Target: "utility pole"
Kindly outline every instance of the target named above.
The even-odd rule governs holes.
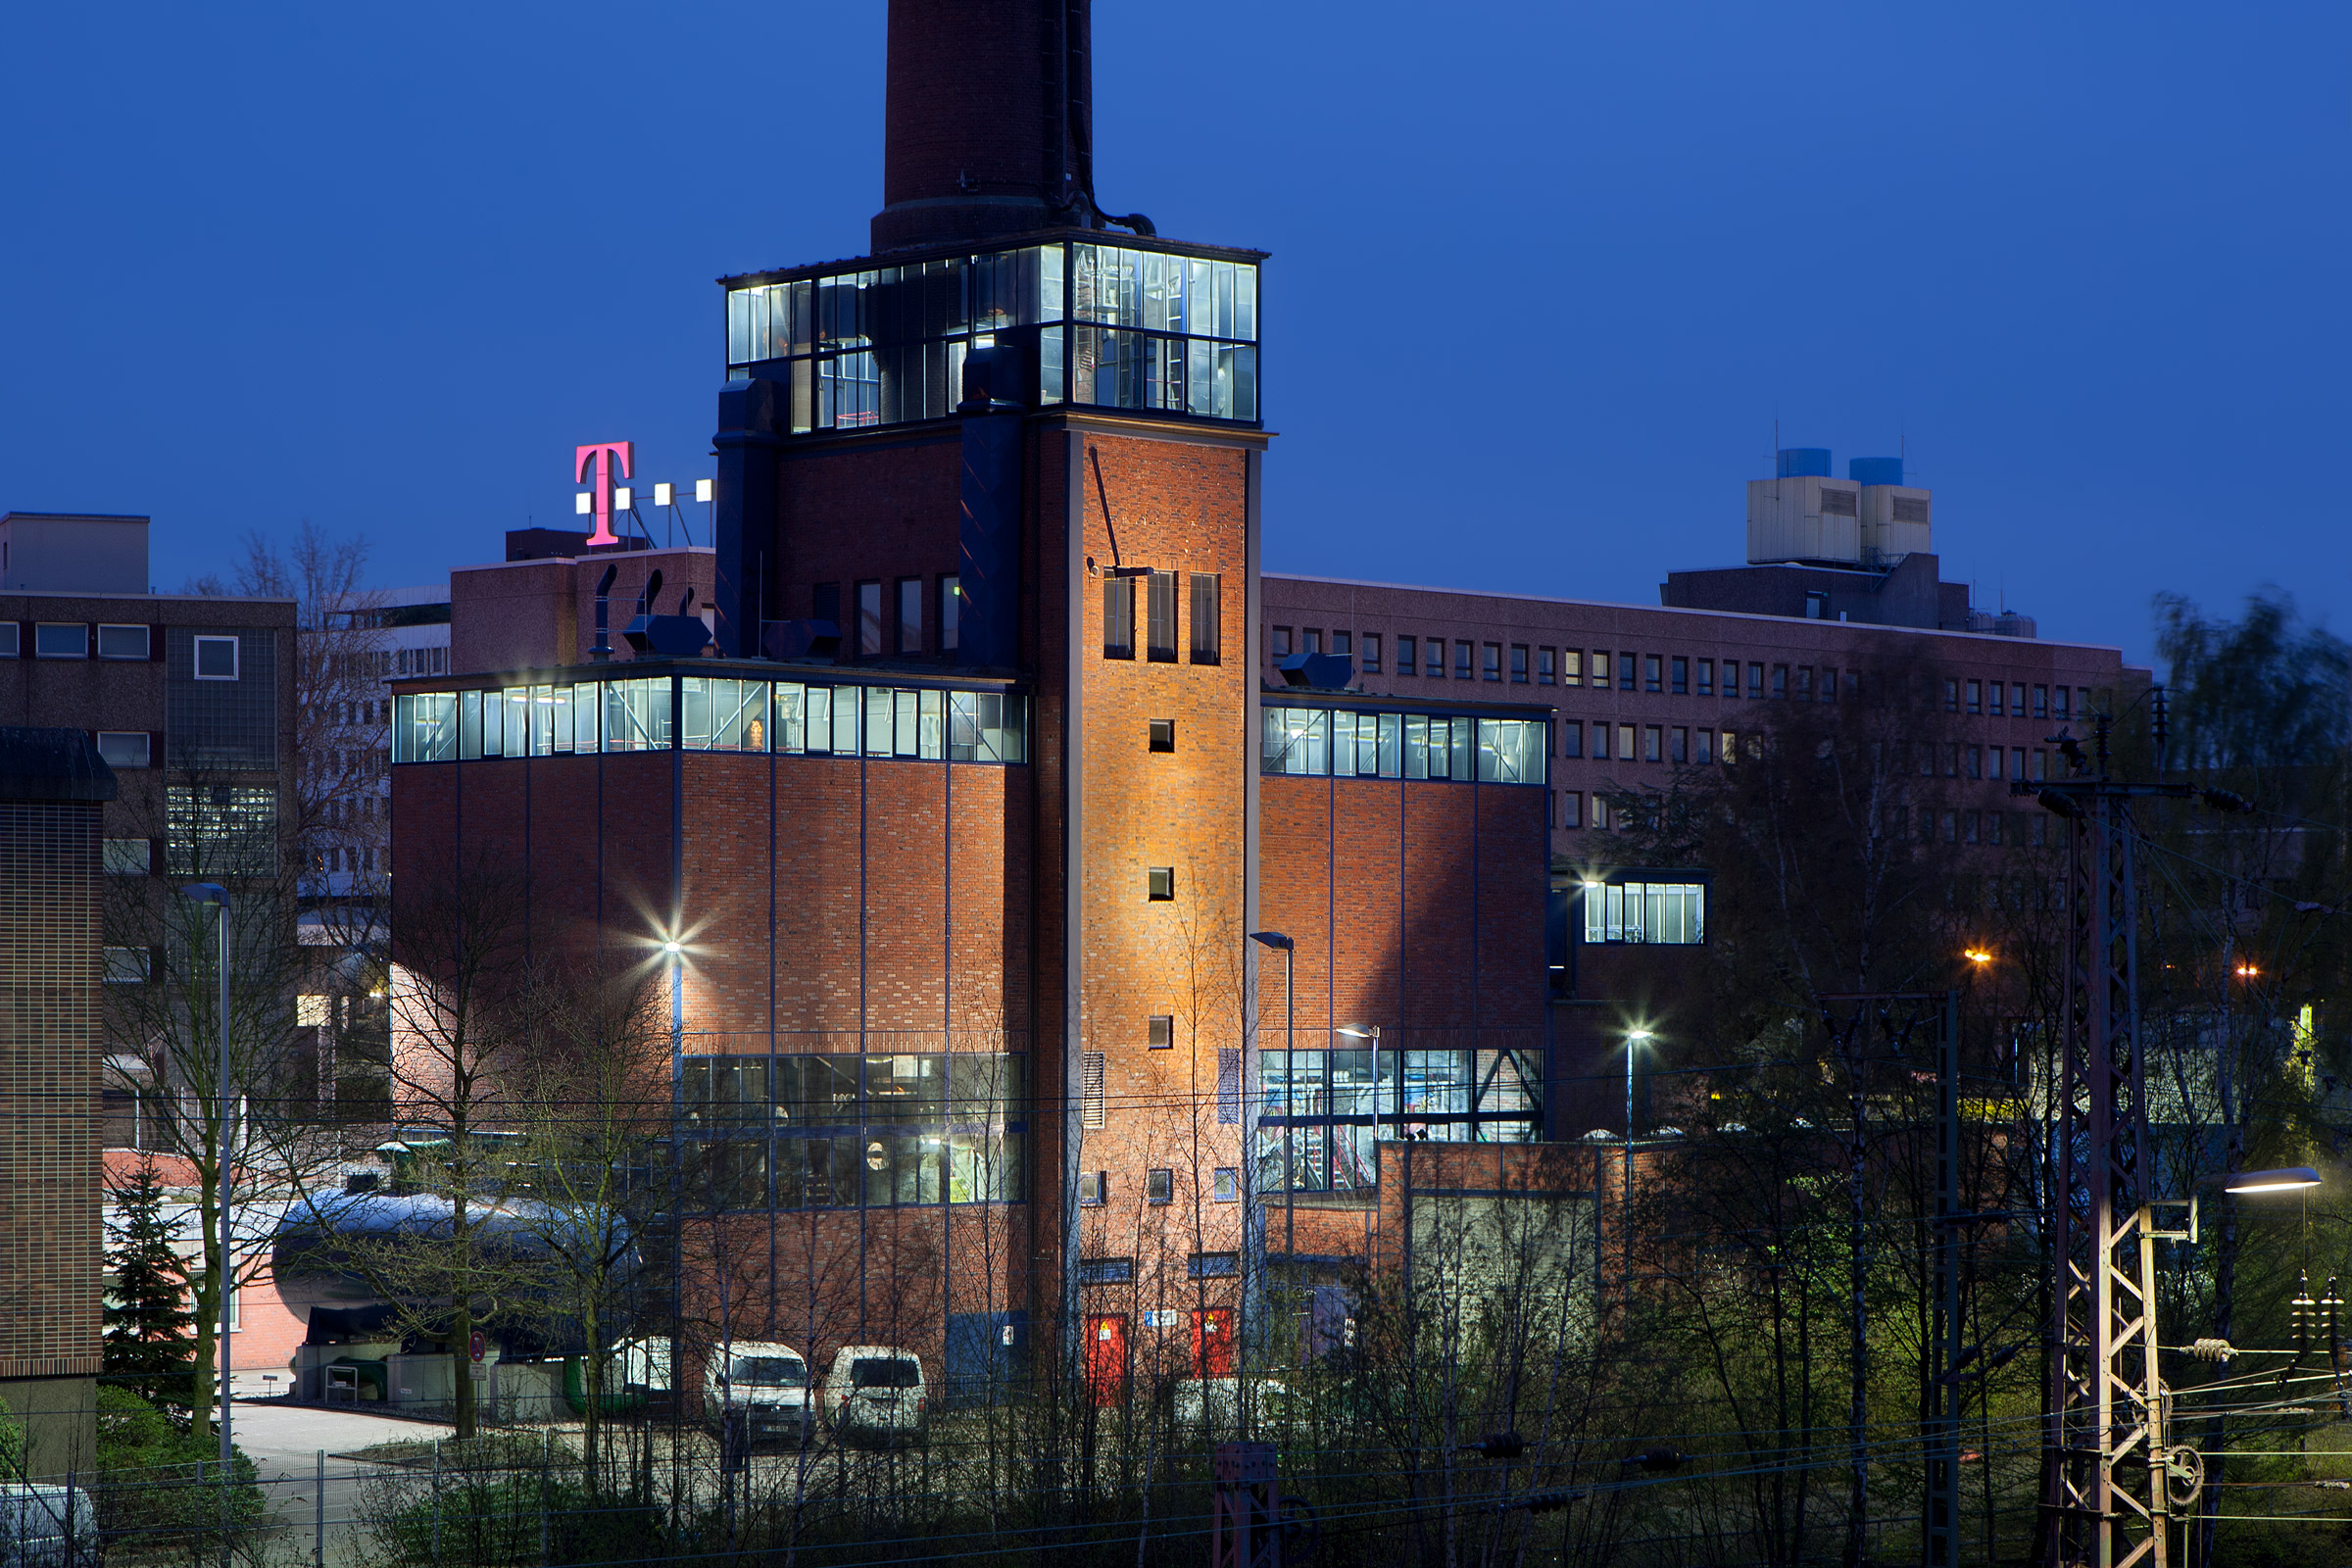
[[[2190,797],[2188,785],[2126,784],[2109,777],[2109,716],[2097,717],[2095,762],[2069,736],[2056,737],[2076,771],[2067,778],[2014,783],[2011,793],[2033,797],[2070,825],[2064,1033],[2050,1201],[2054,1275],[2046,1335],[2054,1352],[2044,1395],[2041,1513],[2037,1558],[2044,1568],[2129,1568],[2169,1563],[2166,1413],[2159,1368],[2144,1063],[2136,986],[2134,800]],[[2160,776],[2165,739],[2161,694],[2154,710]]]

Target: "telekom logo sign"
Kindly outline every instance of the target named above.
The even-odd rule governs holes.
[[[618,544],[620,540],[612,528],[613,480],[633,478],[633,442],[584,444],[575,448],[575,483],[592,483],[592,495],[580,498],[583,503],[592,503],[597,527],[585,544],[590,547]]]

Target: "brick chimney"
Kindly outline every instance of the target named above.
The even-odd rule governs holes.
[[[1098,226],[1092,196],[1090,0],[890,0],[883,210],[871,221],[871,245],[877,254],[1063,226]]]

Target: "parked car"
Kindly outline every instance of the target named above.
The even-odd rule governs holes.
[[[98,1568],[104,1557],[98,1522],[89,1493],[78,1487],[33,1483],[0,1484],[0,1568]]]
[[[706,1366],[705,1412],[714,1426],[733,1415],[741,1422],[744,1435],[754,1444],[806,1444],[813,1428],[808,1361],[796,1350],[780,1343],[736,1341],[711,1348]]]
[[[850,1346],[838,1349],[826,1378],[822,1396],[827,1419],[842,1442],[862,1446],[903,1446],[922,1442],[927,1427],[928,1403],[927,1387],[919,1357],[911,1350],[886,1346]]]

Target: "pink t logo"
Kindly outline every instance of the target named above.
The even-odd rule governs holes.
[[[593,468],[593,508],[597,522],[596,531],[585,542],[590,547],[618,544],[619,539],[611,528],[612,482],[615,477],[626,479],[633,476],[633,442],[581,444],[575,450],[575,482],[588,482]]]

